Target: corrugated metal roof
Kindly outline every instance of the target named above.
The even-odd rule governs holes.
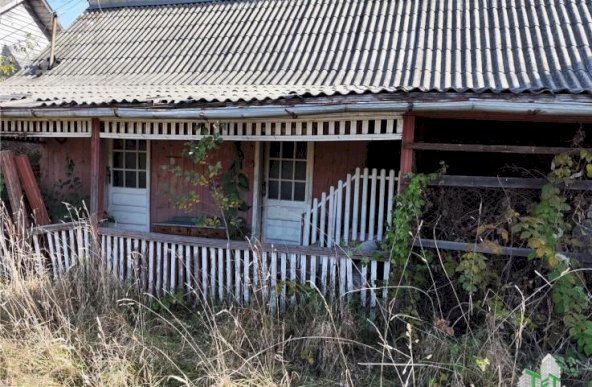
[[[20,104],[35,100],[55,104],[72,103],[226,101],[275,99],[300,95],[323,95],[407,91],[500,93],[513,92],[592,93],[592,2],[588,0],[220,0],[180,5],[127,7],[88,11],[59,38],[57,53],[59,65],[39,76],[24,72],[0,85],[0,100],[12,95],[27,96]]]

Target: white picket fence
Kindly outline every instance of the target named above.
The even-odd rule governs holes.
[[[337,186],[331,186],[329,193],[323,193],[320,199],[315,198],[311,206],[303,216],[303,245],[313,245],[323,247],[332,247],[336,245],[346,246],[352,241],[360,242],[372,240],[382,241],[385,235],[386,228],[390,227],[392,219],[393,202],[397,178],[394,170],[376,169],[370,170],[357,168],[354,174],[348,174],[345,181],[339,180]]]
[[[160,297],[179,292],[195,303],[200,302],[224,302],[231,301],[245,305],[257,300],[265,302],[273,309],[278,307],[282,310],[315,292],[332,301],[358,301],[362,306],[374,307],[388,296],[387,287],[390,270],[388,262],[372,259],[365,266],[360,263],[361,257],[351,257],[334,249],[311,247],[298,247],[278,249],[268,245],[254,245],[240,241],[228,241],[137,232],[128,232],[107,228],[99,228],[96,244],[88,228],[68,224],[39,228],[34,237],[35,254],[47,258],[47,266],[56,278],[84,259],[97,257],[119,280],[133,284],[141,291]],[[93,254],[93,242],[97,247],[97,252]]]

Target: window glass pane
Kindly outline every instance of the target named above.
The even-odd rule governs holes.
[[[307,143],[305,142],[300,142],[296,143],[296,158],[301,159],[306,159],[307,157]]]
[[[269,183],[268,198],[271,199],[279,199],[279,183],[278,181],[270,180]]]
[[[274,157],[276,158],[280,157],[280,143],[276,142],[274,142],[270,144],[270,157]]]
[[[125,155],[121,152],[114,152],[113,155],[113,168],[122,168],[124,167],[123,160],[123,155]]]
[[[293,168],[294,164],[293,161],[282,161],[281,172],[281,176],[282,180],[292,180],[293,178]]]
[[[270,160],[270,166],[269,177],[272,178],[276,178],[276,179],[280,177],[280,162],[276,160]]]
[[[136,177],[137,173],[134,171],[126,171],[125,174],[125,187],[130,188],[135,188],[137,187],[136,182]]]
[[[113,186],[118,187],[123,187],[123,171],[118,171],[114,170],[112,176],[112,182]]]
[[[138,149],[140,150],[144,150],[145,152],[146,148],[146,141],[144,140],[138,140]]]
[[[136,157],[137,153],[133,152],[126,152],[125,155],[125,168],[128,169],[135,169],[137,168],[136,161]]]
[[[139,172],[138,175],[138,188],[146,188],[146,172]]]
[[[306,180],[306,162],[296,162],[295,165],[295,175],[294,179],[299,180]]]
[[[138,156],[138,160],[139,162],[138,169],[146,170],[146,153],[139,153]]]
[[[119,150],[123,149],[123,140],[115,139],[117,140],[113,140],[113,149],[115,150]]]
[[[290,142],[284,142],[286,143],[282,143],[282,158],[290,158],[290,159],[294,158],[294,143]]]
[[[281,184],[281,195],[280,199],[283,200],[292,200],[292,182],[286,182],[282,181]]]
[[[128,150],[136,150],[137,148],[137,141],[135,140],[125,140],[125,149]]]
[[[305,199],[305,192],[306,184],[304,183],[295,183],[294,190],[294,200],[297,201],[304,201]]]

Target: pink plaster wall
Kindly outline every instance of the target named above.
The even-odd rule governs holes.
[[[166,221],[175,216],[219,215],[219,211],[214,204],[209,193],[206,189],[190,185],[181,177],[177,177],[171,172],[163,169],[162,166],[169,163],[170,158],[174,158],[177,165],[184,169],[194,168],[193,164],[182,156],[184,141],[151,141],[151,222],[161,222]],[[247,203],[252,203],[254,143],[242,142],[242,149],[245,157],[243,161],[243,172],[248,177],[250,189],[246,196]],[[178,198],[189,191],[196,191],[200,196],[202,200],[189,212],[178,209],[175,203]],[[211,160],[220,160],[226,170],[234,156],[234,144],[225,141],[213,155]],[[251,220],[251,209],[243,216],[249,225]]]
[[[323,192],[328,192],[331,186],[335,186],[340,179],[344,180],[348,173],[353,173],[357,167],[363,168],[366,164],[367,154],[367,142],[319,142],[315,144],[313,182],[313,198],[319,198]]]
[[[79,184],[73,189],[62,189],[65,198],[69,192],[88,197],[90,196],[90,139],[86,138],[67,138],[63,144],[58,143],[55,139],[49,139],[41,146],[40,153],[40,183],[41,189],[45,192],[59,193],[60,189],[58,181],[67,179],[67,169],[68,159],[71,159],[73,163],[73,177],[79,178]]]

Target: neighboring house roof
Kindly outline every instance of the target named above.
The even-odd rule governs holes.
[[[30,61],[36,58],[47,45],[51,38],[52,21],[53,11],[45,0],[0,0],[0,47],[4,56],[11,56],[15,58],[18,65],[22,67],[30,63]]]
[[[588,0],[238,0],[193,1],[189,4],[113,7],[117,1],[103,1],[105,7],[88,10],[59,38],[57,46],[58,65],[38,77],[33,70],[21,72],[0,86],[0,99],[23,98],[18,104],[94,104],[134,102],[241,101],[276,99],[298,96],[393,92],[550,93],[592,93],[592,2]]]

